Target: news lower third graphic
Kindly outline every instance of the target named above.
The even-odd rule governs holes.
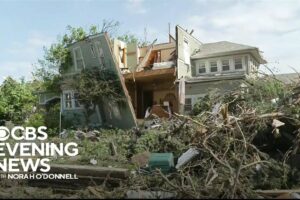
[[[4,126],[0,126],[0,158],[1,156],[0,165],[0,178],[3,179],[64,179],[78,179],[77,174],[69,174],[51,173],[51,158],[55,157],[64,156],[72,157],[78,155],[78,146],[76,142],[62,143],[47,142],[48,135],[47,132],[47,127],[43,126],[37,128],[33,127],[14,126],[11,130]]]

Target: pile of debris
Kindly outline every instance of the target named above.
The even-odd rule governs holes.
[[[197,109],[193,116],[174,114],[168,119],[160,119],[154,115],[149,117],[141,126],[128,131],[115,129],[105,130],[99,130],[73,131],[65,130],[60,134],[60,138],[51,138],[58,142],[76,140],[79,146],[80,157],[76,160],[53,160],[57,163],[69,164],[92,165],[96,168],[100,166],[107,168],[95,169],[101,171],[101,177],[83,177],[90,179],[89,186],[78,190],[77,198],[84,194],[86,198],[108,198],[112,197],[123,198],[228,198],[267,198],[282,197],[299,198],[298,182],[300,178],[299,167],[300,158],[299,153],[300,131],[300,84],[288,85],[282,84],[271,77],[267,77],[261,81],[249,82],[248,92],[233,91],[221,96],[208,96]],[[123,168],[127,170],[129,175],[125,178],[110,176],[105,171],[124,171],[116,168]],[[118,178],[118,185],[110,183]]]
[[[148,118],[141,127],[126,131],[119,130],[77,131],[72,135],[78,140],[82,140],[82,147],[83,155],[87,156],[86,163],[103,166],[104,161],[122,162],[124,166],[133,170],[132,176],[121,184],[124,197],[133,197],[137,196],[152,197],[159,195],[163,197],[192,198],[246,198],[269,197],[263,191],[283,190],[297,188],[299,177],[298,165],[299,161],[298,151],[300,135],[300,93],[298,85],[289,86],[279,83],[270,76],[261,81],[250,83],[248,92],[233,91],[225,95],[206,97],[201,111],[193,116],[187,116],[175,114],[170,118],[164,120],[153,115]],[[91,142],[85,143],[86,140],[91,141],[93,147],[89,150]],[[110,165],[110,167],[120,167],[120,165]]]
[[[138,187],[148,191],[159,189],[170,192],[176,191],[176,198],[256,198],[269,196],[258,190],[290,189],[298,187],[299,177],[299,153],[300,123],[299,111],[300,107],[300,93],[297,86],[280,85],[276,86],[285,88],[272,88],[265,91],[261,87],[259,97],[254,84],[249,93],[242,93],[235,91],[223,96],[211,98],[216,102],[210,102],[211,107],[208,111],[202,112],[193,118],[185,116],[174,115],[167,128],[162,125],[163,129],[167,132],[166,138],[160,138],[160,152],[179,152],[175,145],[179,140],[183,147],[181,151],[182,155],[177,159],[178,153],[175,154],[176,167],[174,172],[165,173],[152,171],[152,177],[137,176],[132,183],[134,188]]]

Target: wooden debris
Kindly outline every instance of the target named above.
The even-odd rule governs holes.
[[[90,186],[86,188],[94,195],[98,198],[101,199],[103,198],[101,194],[94,188]]]
[[[122,180],[129,178],[129,170],[127,169],[115,168],[101,167],[81,165],[61,165],[55,164],[57,165],[51,165],[51,169],[49,173],[56,174],[76,174],[77,179],[58,179],[36,180],[30,180],[28,181],[31,186],[45,187],[75,189],[79,189],[87,186],[101,184],[104,182],[114,185],[118,186]]]
[[[128,169],[114,168],[93,166],[81,165],[65,165],[53,164],[49,173],[71,174],[75,174],[78,176],[82,176],[101,177],[107,177],[108,175],[113,178],[125,179],[129,177],[129,173]]]
[[[277,128],[285,125],[286,124],[276,119],[273,119],[272,126],[275,128]]]
[[[299,192],[300,194],[300,189],[291,189],[289,190],[256,190],[256,193],[266,198],[286,199],[299,199],[300,197]]]
[[[118,155],[117,148],[112,140],[109,144],[110,149],[112,157],[113,156],[114,156]]]

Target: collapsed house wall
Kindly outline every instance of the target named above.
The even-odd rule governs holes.
[[[68,66],[64,71],[63,75],[64,79],[63,83],[61,87],[63,92],[62,97],[62,114],[64,121],[63,123],[70,123],[76,126],[82,127],[83,126],[111,126],[121,128],[131,128],[136,126],[136,121],[129,95],[128,94],[115,57],[112,51],[108,36],[105,34],[93,36],[69,46],[69,48],[73,61],[73,65]],[[125,101],[124,103],[115,104],[111,102],[106,98],[102,96],[103,105],[95,105],[92,111],[87,115],[87,111],[85,107],[81,105],[77,107],[75,105],[79,99],[75,99],[76,90],[72,84],[72,80],[84,69],[91,69],[96,67],[106,69],[113,71],[117,76],[124,93],[123,94]],[[68,99],[68,91],[73,91],[70,93],[73,99]]]

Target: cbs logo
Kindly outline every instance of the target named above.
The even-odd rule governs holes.
[[[15,140],[19,141],[20,140],[34,140],[38,139],[39,140],[43,140],[47,139],[48,135],[45,131],[46,131],[47,127],[43,126],[40,127],[36,129],[37,128],[31,127],[27,127],[17,126],[13,128],[10,131],[7,127],[1,126],[0,127],[0,142],[2,141],[6,141],[7,139],[12,138]]]
[[[0,141],[5,141],[9,138],[10,134],[10,132],[8,128],[1,126],[0,129]]]

